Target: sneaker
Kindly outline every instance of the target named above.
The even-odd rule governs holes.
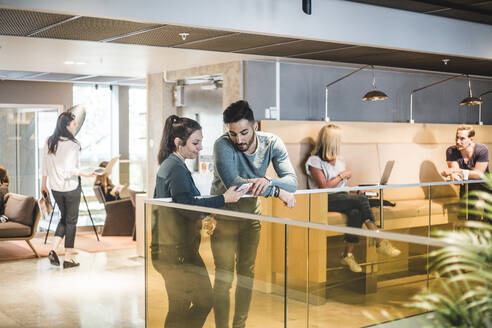
[[[51,264],[55,266],[60,266],[59,258],[54,250],[52,250],[49,252],[48,259],[49,259]]]
[[[80,265],[81,264],[72,259],[71,261],[64,261],[63,263],[63,267],[64,269],[69,268],[76,267]]]
[[[360,266],[356,261],[353,255],[354,254],[348,253],[347,256],[342,258],[341,260],[341,264],[348,266],[351,271],[354,272],[362,272],[362,268]]]
[[[392,245],[388,240],[384,240],[380,242],[376,249],[377,253],[387,256],[391,257],[395,257],[400,255],[401,253],[401,251],[394,247]]]

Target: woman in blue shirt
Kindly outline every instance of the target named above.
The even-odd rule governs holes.
[[[201,220],[204,216],[199,212],[163,207],[159,207],[153,211],[151,248],[153,265],[164,279],[169,300],[169,308],[164,327],[202,327],[212,307],[213,301],[212,289],[207,270],[198,251],[201,238],[200,234]],[[160,166],[157,175],[154,198],[164,198],[171,197],[174,202],[193,205],[216,208],[222,207],[225,203],[236,202],[247,190],[237,192],[235,186],[228,189],[224,194],[207,198],[197,198],[200,194],[185,163],[185,159],[195,159],[202,148],[202,133],[200,123],[188,118],[181,118],[172,114],[166,121],[158,155],[158,159]]]

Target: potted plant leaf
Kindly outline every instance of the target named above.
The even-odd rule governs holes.
[[[429,270],[436,275],[436,278],[433,289],[416,295],[409,307],[431,312],[427,317],[430,321],[432,327],[481,327],[492,328],[492,297],[490,288],[492,284],[492,193],[485,191],[472,191],[469,196],[476,196],[468,203],[473,207],[469,211],[470,213],[485,216],[483,221],[466,221],[461,228],[456,231],[439,231],[433,234],[450,245],[432,252],[429,256],[433,257]],[[492,180],[491,175],[484,177],[490,190],[492,190]]]

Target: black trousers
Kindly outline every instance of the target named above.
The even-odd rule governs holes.
[[[367,197],[361,194],[352,194],[344,192],[340,192],[336,193],[332,193],[328,194],[328,211],[333,212],[338,212],[347,215],[348,219],[348,226],[357,228],[361,228],[365,221],[370,221],[375,222],[374,215],[370,207]],[[346,234],[345,237],[346,242],[357,243],[359,240],[358,236],[354,235]]]
[[[208,273],[204,263],[196,248],[194,247],[179,249],[168,247],[170,248],[160,249],[158,253],[152,254],[152,263],[155,269],[161,274],[164,279],[169,302],[169,308],[164,327],[169,328],[201,328],[203,325],[213,305],[213,292]]]
[[[64,244],[65,248],[73,248],[76,232],[76,227],[78,219],[81,191],[80,183],[76,190],[65,192],[61,192],[52,190],[53,195],[61,213],[61,217],[54,235],[62,238],[65,237],[65,241]]]

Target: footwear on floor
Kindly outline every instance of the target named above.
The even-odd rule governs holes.
[[[58,266],[60,266],[60,262],[58,256],[54,250],[51,250],[49,253],[48,258],[50,261],[51,265]]]
[[[356,261],[352,253],[348,253],[347,256],[343,257],[340,262],[342,262],[340,263],[349,267],[349,269],[353,272],[362,272],[362,268],[361,267]]]
[[[65,269],[79,266],[81,264],[77,262],[76,263],[73,259],[69,261],[64,261],[63,264],[63,268]]]
[[[396,248],[387,240],[384,240],[380,242],[376,249],[377,253],[387,256],[391,257],[395,257],[400,255],[401,253],[401,251]]]

